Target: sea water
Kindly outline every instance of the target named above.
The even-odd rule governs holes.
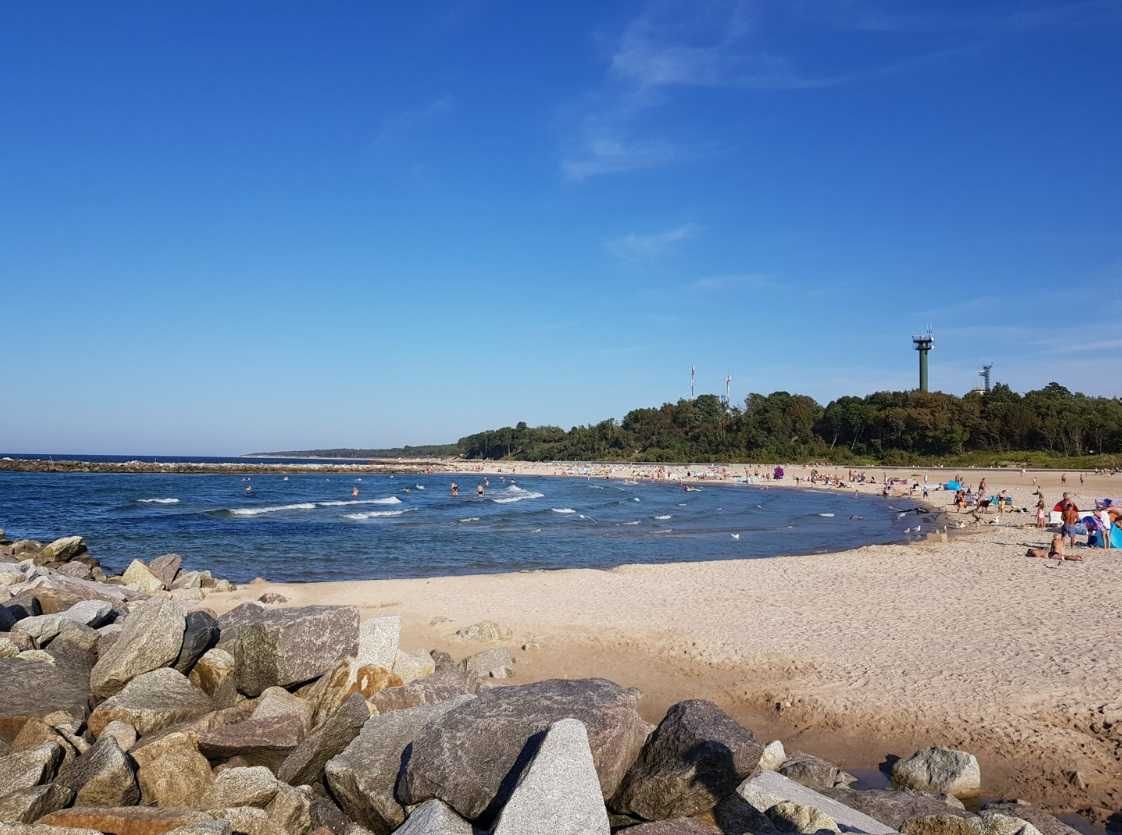
[[[0,525],[10,538],[50,539],[75,533],[84,536],[93,555],[114,571],[122,571],[133,558],[148,559],[168,551],[183,555],[186,568],[205,569],[242,583],[259,575],[278,582],[413,577],[560,568],[606,568],[622,564],[753,558],[816,553],[902,540],[921,518],[910,513],[900,519],[899,509],[913,507],[912,502],[833,492],[744,485],[704,485],[696,493],[672,484],[569,478],[492,476],[483,497],[476,496],[479,475],[264,474],[242,475],[35,473],[0,473]],[[459,483],[460,496],[450,496],[452,481]]]

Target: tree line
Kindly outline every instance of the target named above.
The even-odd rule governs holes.
[[[628,412],[621,421],[613,419],[567,429],[555,426],[528,427],[525,422],[467,436],[457,442],[459,454],[469,459],[572,460],[605,460],[678,462],[873,461],[887,464],[971,458],[988,463],[1026,461],[1040,464],[1063,461],[1091,465],[1118,465],[1103,457],[1122,454],[1122,398],[1096,397],[1072,392],[1055,382],[1022,395],[1001,383],[988,392],[972,392],[962,397],[939,392],[878,392],[864,397],[844,396],[823,407],[811,397],[782,391],[748,395],[742,406],[728,404],[713,394]]]

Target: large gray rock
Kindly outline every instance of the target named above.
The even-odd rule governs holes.
[[[47,652],[57,661],[72,665],[76,671],[81,668],[88,681],[88,672],[97,661],[98,655],[99,634],[96,629],[82,624],[64,619],[56,636],[51,642]]]
[[[198,739],[199,749],[208,758],[216,760],[239,756],[252,765],[264,765],[274,770],[304,738],[304,727],[297,716],[289,714],[252,719],[212,728],[200,734]]]
[[[116,605],[120,605],[147,598],[145,594],[121,585],[110,584],[66,576],[56,572],[45,575],[34,576],[24,583],[9,589],[15,594],[22,595],[26,594],[33,595],[43,603],[43,611],[48,613],[64,611],[79,601],[89,599],[104,600]]]
[[[816,806],[805,805],[792,801],[782,801],[767,809],[765,815],[780,832],[796,833],[800,835],[815,835],[822,832],[840,833],[838,823]]]
[[[494,831],[494,835],[609,835],[609,822],[584,724],[574,719],[563,719],[553,724],[546,732],[529,765],[523,772],[500,813]]]
[[[118,638],[98,660],[90,674],[90,688],[100,698],[111,696],[136,677],[167,665],[176,659],[182,646],[185,624],[184,613],[175,601],[164,599],[156,599],[135,606],[125,621],[123,630]]]
[[[721,835],[723,830],[713,825],[691,818],[677,818],[675,819],[651,822],[621,830],[629,835]]]
[[[32,824],[0,824],[0,835],[103,835],[100,831],[86,828],[59,827],[38,823]]]
[[[33,748],[16,752],[0,758],[0,796],[4,796],[12,792],[49,782],[53,779],[63,759],[64,748],[59,743],[47,742]]]
[[[63,767],[55,781],[75,792],[77,805],[86,806],[106,806],[110,807],[134,805],[140,801],[140,792],[131,760],[120,748],[113,737],[103,736],[86,752]]]
[[[992,802],[985,804],[983,814],[987,812],[996,812],[1012,817],[1024,820],[1030,823],[1044,835],[1079,835],[1078,830],[1064,823],[1054,816],[1034,806],[1025,803],[1013,802]]]
[[[230,652],[236,660],[236,678],[238,689],[249,696],[257,696],[269,686],[290,686],[311,680],[332,669],[339,660],[358,653],[359,611],[353,607],[313,606],[286,609],[246,608],[241,606],[231,612],[230,629],[220,617],[222,634],[219,646]]]
[[[236,767],[223,770],[216,776],[212,785],[195,803],[200,809],[216,809],[245,806],[264,808],[270,804],[276,795],[279,787],[278,780],[267,767],[260,766],[253,767]]]
[[[180,673],[170,668],[160,668],[134,678],[118,693],[98,705],[89,718],[90,731],[97,737],[109,722],[122,721],[130,723],[142,737],[171,725],[200,717],[212,711],[213,704],[206,694],[196,688]]]
[[[787,759],[775,770],[784,776],[806,786],[820,791],[850,785],[856,782],[856,778],[835,765],[813,755],[799,753]]]
[[[981,787],[980,767],[975,757],[967,752],[937,747],[931,747],[917,752],[910,757],[896,761],[892,768],[892,782],[899,786],[936,794],[949,794],[955,796],[971,796],[977,794]]]
[[[736,790],[737,795],[757,812],[764,813],[779,803],[790,802],[800,806],[814,808],[826,815],[847,832],[864,833],[871,835],[895,835],[895,830],[882,822],[811,789],[793,781],[775,772],[760,772],[744,781]]]
[[[1023,819],[989,811],[976,816],[965,817],[947,814],[933,815],[907,820],[901,828],[902,835],[1041,835],[1034,825]]]
[[[405,820],[404,810],[395,795],[403,755],[418,735],[431,726],[449,711],[474,697],[462,696],[443,704],[423,706],[370,717],[357,736],[343,752],[329,761],[325,769],[325,780],[335,798],[348,816],[378,835],[386,835]]]
[[[112,621],[115,616],[115,611],[109,602],[101,600],[85,600],[77,603],[60,615],[64,618],[96,629]]]
[[[305,731],[311,730],[314,705],[311,702],[280,687],[269,687],[257,698],[256,704],[249,718],[260,719],[274,716],[293,715],[299,718]]]
[[[898,831],[909,820],[934,815],[954,815],[971,818],[971,813],[949,805],[938,797],[909,790],[868,789],[858,790],[846,787],[839,787],[831,789],[821,789],[821,793],[855,810],[863,813]]]
[[[346,749],[359,733],[371,714],[362,695],[356,693],[350,696],[324,723],[301,742],[286,758],[278,770],[277,775],[281,780],[292,785],[310,784],[318,781],[328,761]]]
[[[190,671],[189,680],[214,700],[216,708],[232,707],[238,698],[234,673],[236,662],[232,655],[225,650],[215,647],[203,654]]]
[[[171,588],[179,572],[182,562],[182,558],[179,554],[170,553],[153,558],[147,566],[149,571],[162,582],[165,588]]]
[[[437,796],[469,820],[492,815],[499,809],[491,808],[508,776],[521,770],[527,741],[561,719],[576,718],[585,725],[604,798],[613,797],[630,765],[634,762],[650,730],[637,711],[639,692],[601,679],[551,680],[526,685],[494,688],[448,712],[415,740],[399,786],[399,798],[412,805]]]
[[[434,799],[425,802],[413,810],[404,824],[394,831],[394,835],[473,835],[473,827],[440,800]]]
[[[163,735],[133,751],[133,757],[138,767],[137,777],[144,804],[164,807],[193,806],[210,787],[213,777],[208,761],[199,753],[193,733],[173,732]]]
[[[407,683],[403,686],[389,687],[376,693],[367,700],[372,712],[383,713],[406,709],[428,704],[437,704],[451,700],[464,695],[475,695],[480,689],[479,678],[456,668],[439,670],[430,677]]]
[[[370,665],[392,670],[399,648],[400,632],[400,616],[385,616],[370,619],[360,625],[357,661],[360,666]]]
[[[16,823],[30,823],[47,814],[70,805],[74,797],[74,793],[66,787],[53,783],[46,785],[40,785],[22,789],[4,796],[0,798],[0,822]],[[3,833],[4,825],[0,823],[0,835]]]
[[[482,651],[465,659],[462,666],[466,672],[481,678],[490,678],[503,679],[511,677],[514,660],[510,649],[506,647],[494,647]]]
[[[83,538],[79,536],[67,536],[55,540],[43,547],[38,553],[36,561],[45,564],[51,562],[65,562],[87,552],[87,547]]]
[[[219,642],[220,632],[217,620],[207,611],[195,610],[186,614],[182,644],[178,655],[172,664],[173,668],[187,676],[199,659]]]
[[[673,705],[643,747],[638,759],[627,773],[612,804],[614,809],[651,820],[693,816],[713,808],[720,800],[733,792],[738,784],[754,770],[759,762],[763,747],[748,730],[739,725],[712,702],[701,700],[688,700]]]
[[[134,559],[122,574],[122,579],[125,585],[132,588],[145,593],[154,593],[165,589],[163,582],[151,572],[142,561]]]

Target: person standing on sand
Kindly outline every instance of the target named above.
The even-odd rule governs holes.
[[[1065,499],[1062,515],[1063,524],[1061,530],[1063,537],[1067,539],[1073,549],[1075,545],[1076,526],[1079,524],[1079,514],[1077,506],[1071,501]]]
[[[1042,529],[1046,527],[1046,521],[1045,502],[1042,494],[1040,494],[1036,507],[1036,526],[1038,529]]]

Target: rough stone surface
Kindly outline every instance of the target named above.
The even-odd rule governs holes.
[[[609,835],[609,822],[584,724],[574,719],[563,719],[551,725],[501,811],[494,829],[494,835]]]
[[[200,610],[188,612],[185,618],[185,626],[181,648],[176,658],[172,664],[173,668],[185,675],[189,674],[199,659],[218,643],[220,633],[217,620],[208,612]]]
[[[511,630],[503,627],[493,621],[485,620],[457,630],[455,635],[462,640],[481,642],[494,642],[508,640],[512,637]]]
[[[68,827],[64,828],[37,823],[33,824],[10,824],[0,823],[0,835],[103,835],[98,831],[87,828],[74,828]]]
[[[304,738],[304,729],[298,717],[291,715],[281,715],[255,719],[251,719],[213,728],[200,734],[198,740],[200,751],[210,759],[224,759],[239,755],[252,765],[265,765],[275,769]]]
[[[386,616],[370,619],[360,625],[359,643],[357,658],[359,665],[371,665],[381,667],[388,670],[392,669],[399,648],[400,634],[400,616]]]
[[[240,613],[230,620],[232,636],[228,636],[224,619],[219,619],[222,634],[219,646],[229,651],[236,659],[236,678],[238,690],[252,697],[258,695],[269,686],[288,686],[311,680],[327,672],[342,658],[358,653],[358,610],[352,607],[314,606],[284,609],[269,609],[255,604],[255,610],[246,610],[244,605],[238,607],[222,618]]]
[[[478,678],[457,668],[438,669],[430,678],[415,681],[400,687],[388,687],[368,698],[368,704],[374,713],[386,713],[427,704],[438,704],[465,695],[474,695],[479,692],[480,684]]]
[[[131,611],[118,638],[99,659],[90,674],[90,687],[94,694],[102,698],[111,696],[136,677],[165,666],[177,657],[182,646],[185,623],[184,614],[176,602],[165,599],[156,599],[138,605]]]
[[[651,820],[693,816],[712,808],[757,767],[763,750],[750,731],[739,725],[712,702],[701,700],[688,700],[673,705],[643,747],[638,759],[628,772],[611,806],[615,809]]]
[[[936,794],[949,794],[955,796],[970,796],[977,793],[982,785],[979,765],[975,757],[969,753],[946,748],[930,747],[894,763],[892,770],[892,780],[898,786]]]
[[[950,806],[938,797],[908,790],[896,790],[878,789],[856,790],[845,786],[832,789],[822,789],[822,794],[898,830],[910,819],[934,815],[946,815],[971,817],[971,813]]]
[[[289,835],[305,835],[312,829],[311,791],[307,786],[293,787],[280,781],[276,795],[266,810],[276,830]]]
[[[604,798],[612,798],[647,737],[649,726],[637,713],[638,692],[601,679],[578,680],[549,680],[532,684],[487,690],[443,715],[413,742],[412,754],[402,776],[398,794],[404,802],[414,804],[438,796],[469,820],[480,817],[493,802],[505,778],[518,764],[527,740],[561,719],[576,718],[585,725]],[[487,740],[487,745],[474,744],[479,740]]]
[[[237,767],[224,770],[217,775],[208,790],[195,800],[198,807],[204,809],[215,809],[245,806],[264,808],[273,800],[278,790],[278,780],[269,769],[262,766],[254,767]]]
[[[38,646],[43,646],[51,641],[58,633],[64,621],[61,613],[26,617],[16,622],[11,631],[25,634]]]
[[[760,760],[757,767],[763,771],[775,771],[788,759],[782,742],[778,740],[774,740],[766,745],[761,753]]]
[[[142,561],[134,559],[122,574],[124,584],[139,591],[147,593],[155,593],[164,589],[164,584],[158,577],[154,575]]]
[[[293,694],[281,687],[270,687],[259,696],[250,718],[259,719],[275,716],[296,716],[300,721],[305,731],[311,729],[314,706],[305,699]]]
[[[632,835],[721,835],[722,830],[713,825],[690,818],[676,818],[676,819],[652,822],[647,823],[621,830]]]
[[[22,789],[0,797],[0,822],[21,823],[30,823],[47,814],[70,805],[74,798],[74,793],[69,788],[54,783],[46,785],[40,785]]]
[[[473,827],[440,800],[432,799],[415,808],[402,826],[394,831],[394,835],[473,835]]]
[[[103,736],[87,751],[61,769],[55,781],[76,793],[75,802],[81,806],[126,806],[138,803],[140,799],[140,791],[130,758],[122,751],[113,737]]]
[[[184,675],[170,668],[160,668],[133,678],[120,692],[101,703],[89,717],[89,729],[97,737],[111,721],[127,721],[142,736],[177,723],[203,716],[213,709],[211,701],[203,692],[193,687]]]
[[[397,675],[403,684],[407,684],[417,680],[429,677],[434,673],[436,668],[434,660],[428,655],[415,655],[399,650],[393,662],[392,672]]]
[[[503,647],[497,647],[488,649],[464,659],[463,666],[465,671],[478,677],[502,679],[509,678],[513,671],[513,657],[509,648]]]
[[[135,750],[133,756],[139,768],[137,775],[143,803],[162,807],[172,806],[193,807],[210,787],[214,779],[208,762],[199,751],[193,735],[175,731]]]
[[[63,747],[59,743],[47,742],[33,748],[16,752],[0,758],[0,796],[51,781],[63,759]]]
[[[179,554],[170,553],[153,558],[147,566],[150,573],[160,580],[165,588],[171,588],[182,564],[182,558]]]
[[[791,801],[782,801],[767,809],[765,813],[774,826],[782,832],[790,832],[811,835],[824,831],[840,832],[838,824],[829,816],[816,807],[804,805]]]
[[[83,538],[79,536],[68,536],[57,539],[46,545],[38,552],[37,562],[44,564],[51,562],[66,562],[86,552],[87,547]]]
[[[343,752],[329,761],[325,769],[326,783],[346,814],[378,835],[385,835],[404,822],[405,813],[395,796],[395,787],[401,767],[403,754],[417,736],[451,710],[473,697],[463,696],[440,705],[428,705],[371,717],[365,723],[359,734]]]
[[[247,806],[213,810],[209,813],[212,819],[224,820],[229,822],[232,830],[239,835],[281,835],[268,813],[264,810]]]
[[[1044,835],[1078,835],[1078,831],[1052,815],[1034,806],[1022,803],[1004,802],[995,802],[985,804],[983,815],[987,812],[995,812],[1024,820],[1032,824]]]
[[[835,800],[789,779],[775,772],[760,772],[746,780],[736,789],[736,794],[756,811],[762,813],[781,802],[790,801],[802,806],[809,806],[817,809],[834,820],[836,824],[848,831],[868,833],[868,835],[894,835],[895,829],[861,812],[850,808]]]
[[[902,835],[1041,835],[1034,825],[1023,819],[991,811],[983,812],[981,816],[957,816],[949,814],[940,814],[914,818],[905,822],[901,829]]]
[[[189,677],[190,682],[212,698],[216,708],[231,707],[237,699],[236,681],[234,676],[235,660],[231,654],[223,649],[216,647],[205,652],[192,668]]]
[[[92,627],[64,619],[60,626],[59,632],[47,650],[56,661],[61,660],[88,671],[96,662],[98,655],[99,632]]]
[[[121,750],[128,752],[136,743],[137,739],[137,734],[135,728],[127,722],[117,720],[110,722],[102,729],[100,736],[112,736],[116,741]]]
[[[312,720],[312,725],[317,726],[323,722],[352,694],[359,694],[366,698],[370,698],[386,688],[401,686],[402,682],[400,678],[385,668],[369,665],[358,666],[354,659],[343,659],[329,672],[301,692],[314,706]]]
[[[115,611],[109,602],[101,600],[85,600],[77,603],[61,614],[64,619],[95,628],[95,629],[111,622],[115,616]]]
[[[344,751],[360,732],[370,715],[369,709],[362,695],[357,693],[350,696],[328,719],[293,750],[286,758],[278,770],[277,775],[280,779],[292,785],[310,784],[318,780],[329,760]]]
[[[54,812],[40,819],[39,823],[60,827],[88,828],[100,833],[112,833],[116,835],[158,835],[191,824],[212,819],[203,812],[175,807],[155,808],[134,806],[110,808],[78,806]]]
[[[806,786],[818,790],[832,789],[838,787],[850,785],[856,782],[856,778],[833,764],[812,755],[799,753],[787,759],[776,769],[780,774]]]
[[[174,829],[168,831],[167,835],[233,835],[234,831],[230,823],[224,820],[211,820],[204,822],[198,822]]]

